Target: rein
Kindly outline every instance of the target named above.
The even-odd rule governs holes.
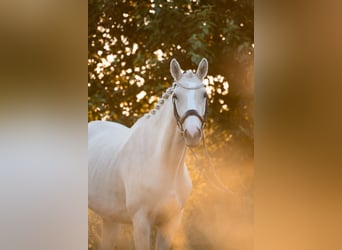
[[[203,147],[206,159],[208,163],[210,169],[215,178],[215,180],[211,180],[208,175],[204,172],[205,173],[205,177],[208,183],[215,189],[222,192],[227,193],[234,194],[234,192],[227,187],[222,181],[218,176],[214,166],[209,155],[205,141],[205,137],[203,133]],[[196,154],[191,147],[190,150],[192,153],[197,162],[199,162],[199,160]],[[200,173],[202,173],[204,168],[202,168]]]

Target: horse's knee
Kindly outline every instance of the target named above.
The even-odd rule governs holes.
[[[156,250],[168,250],[171,246],[171,239],[167,237],[164,233],[159,230],[157,231],[156,244]]]
[[[133,221],[133,229],[135,246],[137,250],[149,250],[150,248],[150,239],[151,225],[146,214],[142,211],[138,211],[134,216]]]
[[[102,233],[101,250],[111,250],[115,247],[115,243],[116,243],[119,230],[120,226],[119,224],[104,220],[103,223],[102,229]]]
[[[156,250],[166,250],[170,249],[174,235],[178,228],[180,223],[181,215],[182,214],[175,215],[172,219],[165,223],[159,226],[157,231],[156,246]]]

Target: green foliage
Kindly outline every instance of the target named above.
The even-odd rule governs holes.
[[[184,237],[188,238],[189,242],[180,244],[186,246],[172,249],[227,249],[217,246],[220,242],[232,244],[231,248],[249,249],[233,242],[234,232],[241,232],[235,237],[240,240],[247,230],[236,230],[245,221],[251,224],[250,215],[239,215],[240,211],[246,212],[252,205],[239,203],[252,200],[252,168],[248,167],[253,159],[253,59],[254,48],[253,25],[253,0],[143,0],[139,1],[125,0],[88,0],[88,120],[108,119],[130,126],[144,113],[152,109],[157,99],[172,83],[172,78],[169,72],[169,65],[171,58],[176,58],[184,69],[196,69],[200,60],[204,57],[209,60],[209,70],[207,82],[210,93],[209,118],[205,132],[207,145],[213,162],[224,182],[237,191],[237,201],[233,201],[224,194],[209,194],[210,186],[201,172],[205,165],[206,160],[201,148],[196,148],[198,161],[189,152],[187,160],[194,186],[194,190],[184,211]],[[98,245],[101,219],[90,211],[89,218],[89,249],[96,249]],[[125,244],[132,243],[131,228],[126,228],[120,236]],[[123,245],[122,249],[133,249],[133,246]],[[246,240],[242,240],[248,243],[250,239],[248,235]],[[243,191],[238,191],[239,187],[244,187]],[[146,94],[138,98],[137,94]],[[232,207],[236,209],[227,213]],[[232,229],[226,227],[233,224]],[[242,195],[248,198],[241,199]]]
[[[171,58],[176,58],[184,69],[196,69],[198,62],[205,56],[209,62],[208,86],[211,90],[209,119],[207,127],[212,139],[224,146],[228,140],[232,144],[243,149],[241,153],[243,158],[249,159],[253,158],[253,52],[254,48],[253,25],[253,1],[249,0],[193,0],[167,1],[157,0],[127,1],[107,0],[89,0],[88,69],[88,120],[105,119],[116,121],[130,126],[144,113],[150,110],[158,99],[162,92],[173,82],[168,69]],[[137,98],[138,93],[147,93],[143,98]]]

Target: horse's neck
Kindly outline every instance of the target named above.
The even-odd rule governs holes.
[[[155,152],[158,156],[162,162],[173,167],[178,166],[184,162],[186,147],[184,140],[177,126],[176,121],[174,117],[173,108],[171,98],[170,98],[161,106],[160,110],[157,110],[155,114],[148,118],[143,118],[146,119],[144,126],[145,126],[145,131],[149,131],[146,133],[149,137],[148,140],[154,142],[154,148]]]

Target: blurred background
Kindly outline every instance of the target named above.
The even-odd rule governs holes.
[[[194,155],[189,150],[186,161],[193,180],[193,189],[190,199],[185,208],[182,226],[176,237],[174,249],[253,249],[253,181],[254,135],[253,131],[254,71],[254,10],[253,1],[248,0],[236,1],[203,1],[189,0],[185,1],[159,0],[142,1],[88,0],[88,121],[97,120],[106,120],[118,122],[130,127],[142,115],[152,109],[160,96],[173,82],[169,69],[171,58],[177,58],[183,70],[196,68],[203,56],[209,61],[209,71],[205,81],[210,98],[209,111],[209,118],[205,131],[207,147],[213,163],[223,183],[229,188],[230,192],[222,192],[216,188],[217,182],[201,147],[197,148]],[[89,249],[96,249],[101,235],[101,219],[89,210]],[[130,225],[123,228],[119,246],[123,249],[134,249]]]
[[[87,123],[89,119],[88,96],[89,70],[88,62],[92,49],[87,46],[89,18],[88,11],[94,11],[87,1],[47,0],[2,0],[0,4],[0,119],[0,235],[1,249],[15,250],[28,249],[40,250],[83,249],[88,248],[87,171]],[[305,250],[341,250],[342,215],[341,189],[342,179],[341,145],[342,139],[341,92],[342,39],[341,28],[342,18],[340,1],[277,1],[261,0],[255,2],[255,42],[257,49],[251,54],[255,59],[255,127],[254,141],[255,147],[254,210],[254,245],[257,250],[279,250],[298,249]],[[193,218],[193,223],[183,228],[187,233],[183,245],[202,240],[212,248],[214,243],[207,240],[224,239],[225,247],[238,241],[241,232],[240,242],[250,242],[246,228],[250,228],[251,217],[248,209],[241,208],[251,207],[229,198],[221,199],[225,206],[209,201],[220,194],[211,189],[206,183],[197,181],[196,172],[192,171],[195,186],[193,193],[203,190],[210,199],[191,197],[184,215],[184,224]],[[222,155],[216,154],[210,141],[216,134],[210,134],[210,126],[228,126],[231,134],[237,131],[232,117],[228,123],[209,123],[206,132],[211,154],[217,170],[227,186],[243,197],[238,190],[244,190],[237,177],[246,175],[231,174],[234,165],[228,162],[239,154],[239,150]],[[209,65],[209,75],[221,74],[230,85],[225,101],[232,101],[244,79],[237,69],[229,69],[233,64],[222,64],[223,70],[214,72],[222,52],[217,50],[219,54]],[[228,110],[214,117],[212,112],[220,112],[211,105],[210,118],[223,119],[233,115],[232,104],[227,103]],[[195,68],[198,61],[194,62],[187,56],[178,58],[184,68]],[[209,5],[222,7],[215,12],[214,18],[224,11],[224,2],[217,0]],[[193,15],[196,9],[205,8],[205,1],[201,1],[199,6],[192,2]],[[240,6],[241,1],[231,0],[228,5]],[[229,141],[223,145],[228,148],[238,145]],[[183,30],[186,23],[182,22],[177,31]],[[172,81],[167,71],[162,76]],[[217,231],[219,221],[225,228]],[[191,240],[190,234],[197,236],[197,241]],[[239,6],[231,15],[239,14]],[[211,54],[199,54],[210,59]],[[165,63],[159,60],[156,67]],[[193,161],[190,152],[188,162]],[[203,189],[199,188],[197,183],[202,183]],[[112,7],[111,12],[120,11]],[[153,96],[147,92],[145,98]],[[200,219],[186,215],[190,213]],[[233,61],[234,56],[225,58]],[[203,225],[195,228],[194,223]],[[242,163],[235,166],[249,166]],[[154,95],[159,97],[162,90]],[[225,170],[229,175],[223,177]]]

